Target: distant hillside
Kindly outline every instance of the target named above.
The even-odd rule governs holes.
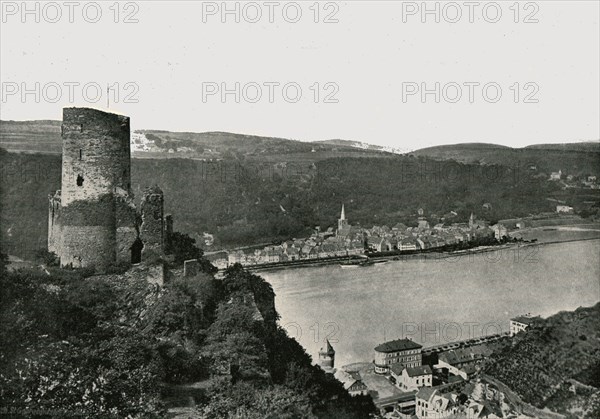
[[[61,132],[61,121],[0,121],[0,147],[10,151],[23,152],[61,153],[62,149]]]
[[[527,402],[541,408],[545,408],[574,417],[599,417],[600,409],[600,302],[591,308],[580,308],[572,312],[562,312],[541,321],[526,332],[514,337],[512,344],[494,354],[485,368],[486,373],[498,379],[515,391]]]
[[[572,143],[556,144],[547,144],[531,145],[524,148],[528,149],[551,150],[567,151],[596,152],[600,152],[600,141],[593,142],[592,140],[587,142]]]
[[[382,148],[362,149],[348,145],[320,143],[311,143],[272,137],[267,137],[221,132],[194,133],[190,132],[173,132],[161,130],[137,130],[132,135],[134,156],[142,158],[189,158],[209,160],[220,159],[246,159],[257,162],[299,161],[313,162],[327,158],[349,156],[356,157],[365,156],[370,157],[377,156],[386,157],[387,153]],[[62,147],[60,121],[0,121],[0,146],[8,151],[36,153],[61,153]],[[138,136],[150,146],[147,152],[135,150]]]
[[[387,146],[382,146],[356,141],[336,139],[328,140],[313,142],[313,144],[327,144],[339,146],[343,146],[356,148],[366,150],[387,152],[395,154],[404,154],[412,150],[407,149]]]
[[[380,146],[361,142],[338,139],[310,142],[305,142],[280,138],[248,135],[223,132],[173,132],[161,130],[137,130],[132,135],[133,156],[141,158],[187,158],[207,160],[229,159],[246,160],[257,163],[301,162],[310,163],[337,157],[390,157],[394,154],[408,154],[408,149]],[[413,156],[421,156],[439,160],[453,160],[457,162],[509,166],[536,166],[537,171],[545,175],[560,170],[567,174],[600,176],[600,142],[582,142],[565,144],[540,144],[517,149],[498,145],[482,143],[469,143],[426,148],[410,152]],[[0,121],[0,147],[9,151],[43,153],[60,153],[62,148],[60,134],[61,121]]]
[[[453,160],[464,163],[495,164],[514,167],[516,165],[523,167],[535,166],[538,172],[547,174],[561,170],[563,173],[577,176],[588,175],[600,175],[600,142],[583,142],[579,143],[559,144],[546,144],[534,145],[522,148],[512,148],[498,145],[482,143],[469,143],[431,147],[418,150],[411,153],[416,156],[428,157],[438,160]]]

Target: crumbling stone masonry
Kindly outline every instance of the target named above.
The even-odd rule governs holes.
[[[61,266],[85,267],[94,266],[100,270],[117,262],[125,261],[135,263],[140,262],[146,245],[160,254],[164,250],[165,232],[163,217],[163,195],[158,186],[147,190],[142,200],[141,220],[148,220],[140,233],[139,219],[131,189],[130,121],[128,117],[88,108],[64,108],[63,113],[62,136],[63,144],[61,189],[49,197],[48,249],[60,256]]]
[[[144,255],[152,252],[159,253],[163,247],[164,243],[165,222],[164,221],[164,198],[162,190],[156,186],[145,189],[141,204],[141,215],[140,238],[144,244],[143,253]]]

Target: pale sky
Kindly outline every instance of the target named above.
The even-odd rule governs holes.
[[[98,93],[94,87],[119,84],[119,104],[113,99],[109,109],[131,116],[133,129],[161,129],[175,131],[225,131],[304,140],[347,139],[407,149],[461,142],[490,142],[516,147],[532,144],[600,140],[600,1],[522,1],[478,2],[470,9],[465,2],[427,2],[429,8],[439,7],[439,24],[434,13],[422,16],[422,2],[380,1],[321,2],[315,7],[313,2],[227,2],[229,8],[239,10],[239,23],[234,14],[222,16],[223,2],[162,1],[122,2],[117,16],[112,2],[98,2],[102,13],[95,24],[96,5],[81,1],[71,8],[63,2],[28,2],[31,13],[23,15],[22,2],[2,2],[0,73],[2,84],[1,119],[6,120],[61,119],[62,106],[87,106],[106,109],[106,91]],[[436,104],[434,92],[422,98],[419,92],[402,97],[413,88],[434,90],[439,82],[440,101]],[[210,89],[234,89],[239,82],[239,104],[232,93],[223,97]],[[292,103],[298,86],[303,93],[296,103]],[[23,88],[39,92],[22,96]],[[137,103],[123,102],[128,93]],[[138,23],[125,23],[127,15]],[[294,22],[298,8],[303,14]],[[328,94],[334,103],[324,103]],[[288,84],[287,97],[281,87]],[[68,97],[71,82],[73,98]],[[257,86],[263,95],[257,99]]]

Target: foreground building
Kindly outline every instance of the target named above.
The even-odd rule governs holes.
[[[375,356],[374,360],[375,368],[375,372],[381,374],[388,374],[393,365],[399,365],[403,368],[420,367],[422,362],[422,345],[405,338],[386,342],[380,345],[375,348]]]
[[[411,367],[405,368],[400,365],[402,364],[396,364],[391,367],[391,374],[394,378],[396,382],[396,386],[401,390],[405,392],[416,390],[422,387],[431,387],[433,374],[430,366],[426,365],[417,367]]]
[[[422,387],[417,393],[415,398],[416,404],[416,415],[419,419],[426,418],[447,418],[457,413],[459,409],[458,395],[451,393],[442,394],[437,390],[430,387]]]
[[[340,381],[351,396],[364,395],[368,395],[368,389],[366,385],[362,381],[358,372],[348,372],[342,369],[335,371],[334,376],[338,381]]]

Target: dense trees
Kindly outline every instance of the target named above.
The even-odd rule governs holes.
[[[166,409],[161,389],[202,381],[203,394],[196,398],[198,417],[278,417],[318,417],[362,418],[375,411],[370,397],[352,398],[336,380],[311,364],[311,359],[295,340],[289,338],[284,330],[277,325],[273,289],[261,277],[248,273],[239,264],[228,269],[223,280],[217,280],[204,271],[195,277],[172,277],[163,289],[147,283],[142,270],[131,269],[126,275],[108,275],[94,276],[92,270],[48,268],[48,273],[40,270],[6,271],[6,257],[1,257],[0,271],[0,404],[10,412],[26,415],[34,411],[63,416],[73,415],[119,417],[163,417]]]
[[[178,232],[174,232],[171,236],[164,251],[169,255],[172,255],[174,259],[174,266],[182,266],[185,260],[198,259],[200,263],[200,271],[212,274],[216,273],[217,269],[206,260],[202,258],[204,252],[196,246],[196,241],[188,235]]]
[[[131,287],[126,294],[107,278],[84,278],[91,273],[87,271],[70,271],[54,269],[50,275],[33,271],[8,272],[1,278],[2,298],[0,308],[0,404],[10,411],[24,415],[29,411],[47,412],[56,416],[75,414],[86,416],[101,414],[124,417],[141,413],[158,414],[162,410],[157,386],[163,378],[160,360],[153,348],[153,340],[135,327],[131,317],[126,320],[129,302],[142,307],[140,287],[148,288],[146,284]]]

